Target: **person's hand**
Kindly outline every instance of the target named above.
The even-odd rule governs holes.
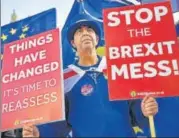
[[[34,137],[38,138],[40,136],[38,128],[32,124],[25,124],[23,127],[23,133],[22,131],[23,138],[28,137]]]
[[[145,96],[143,100],[142,99],[141,108],[142,112],[145,117],[153,116],[157,114],[156,113],[158,112],[158,105],[156,100],[154,100],[156,99],[150,96]]]

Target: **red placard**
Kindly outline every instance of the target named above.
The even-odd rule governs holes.
[[[172,13],[171,7],[169,2],[161,2],[163,3],[158,3],[134,6],[128,6],[120,8],[115,8],[105,9],[103,13],[104,19],[105,38],[106,42],[107,50],[108,81],[109,85],[109,94],[110,100],[119,100],[137,98],[141,98],[148,94],[158,97],[171,96],[179,96],[179,50],[173,18]]]
[[[3,60],[2,79],[2,95],[1,93],[2,101],[2,115],[1,130],[7,130],[21,127],[26,123],[40,124],[45,123],[56,121],[63,120],[65,119],[64,110],[64,102],[63,81],[62,66],[59,41],[59,29],[55,29],[50,31],[42,33],[38,35],[10,43],[5,46],[4,56]]]

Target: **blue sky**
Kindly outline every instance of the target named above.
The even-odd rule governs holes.
[[[57,10],[57,22],[59,27],[61,28],[65,22],[65,20],[68,14],[69,13],[73,3],[74,3],[74,0],[1,0],[1,26],[2,26],[9,23],[10,22],[10,18],[14,8],[18,17],[18,20],[28,17],[51,8],[56,8]]]

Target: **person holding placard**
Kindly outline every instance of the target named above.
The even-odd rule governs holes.
[[[73,19],[72,18],[72,23],[69,27],[67,32],[69,41],[77,52],[79,59],[77,62],[69,66],[69,68],[64,71],[64,75],[65,83],[64,82],[65,90],[66,101],[68,104],[67,120],[72,128],[73,137],[124,137],[135,136],[134,132],[132,128],[131,119],[132,121],[130,114],[133,114],[135,112],[134,105],[138,104],[138,108],[141,108],[141,114],[143,114],[143,119],[151,115],[155,115],[158,111],[158,105],[155,99],[151,96],[147,96],[143,99],[141,103],[137,100],[133,101],[109,101],[108,94],[108,87],[107,80],[105,77],[104,71],[106,67],[105,58],[97,57],[96,48],[100,40],[101,32],[98,25],[91,17],[84,14],[79,15]],[[23,137],[39,137],[40,133],[36,127],[32,125],[26,125],[23,129]]]

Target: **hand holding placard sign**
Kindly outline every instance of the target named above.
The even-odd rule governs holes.
[[[148,94],[156,96],[174,96],[179,95],[179,87],[177,83],[179,80],[179,51],[173,19],[171,9],[169,2],[161,3],[150,4],[135,6],[131,6],[120,8],[116,8],[108,9],[104,10],[104,18],[105,36],[107,48],[107,57],[110,98],[112,100],[124,99],[137,98],[143,97]]]
[[[61,59],[59,44],[59,30],[55,29],[41,34],[8,44],[5,47],[2,74],[2,120],[6,120],[1,123],[1,129],[4,130],[22,127],[22,125],[29,122],[38,124],[60,120],[64,120],[64,103],[62,75]]]
[[[113,8],[104,10],[104,21],[105,37],[107,48],[107,57],[109,94],[110,100],[118,100],[135,98],[139,98],[143,97],[147,95],[160,96],[158,97],[167,96],[175,96],[179,95],[179,87],[177,83],[179,82],[179,51],[173,18],[170,4],[168,1],[164,3],[159,3],[136,6],[131,6],[120,8]],[[151,131],[151,136],[155,138],[155,131],[153,119],[153,116],[149,116],[150,125]]]

